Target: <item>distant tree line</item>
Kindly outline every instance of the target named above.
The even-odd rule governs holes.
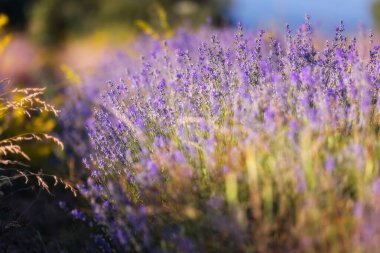
[[[177,24],[185,20],[190,20],[193,25],[197,25],[205,21],[209,15],[213,18],[214,24],[219,25],[227,20],[225,13],[229,0],[109,0],[107,1],[99,0],[0,0],[0,12],[5,12],[11,19],[11,28],[22,29],[30,28],[40,42],[46,45],[54,45],[58,44],[66,39],[68,35],[87,33],[100,26],[125,25],[130,25],[132,28],[135,20],[140,19],[144,20],[150,23],[156,22],[156,13],[154,9],[159,6],[165,10],[170,24]]]
[[[375,1],[372,6],[372,13],[374,18],[375,24],[377,28],[380,28],[380,1],[378,0],[379,1]]]

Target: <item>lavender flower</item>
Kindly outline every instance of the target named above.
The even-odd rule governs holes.
[[[98,222],[106,226],[125,251],[148,252],[276,252],[280,251],[301,252],[366,250],[366,244],[352,239],[364,229],[358,225],[361,215],[354,203],[369,203],[369,209],[378,210],[366,199],[364,188],[377,193],[377,184],[370,185],[379,176],[378,149],[379,130],[378,81],[378,47],[372,45],[368,58],[358,52],[357,40],[345,38],[343,22],[336,30],[335,37],[321,48],[316,46],[309,16],[295,34],[288,28],[284,38],[270,38],[263,30],[256,34],[244,32],[241,25],[237,31],[205,28],[195,33],[182,30],[174,37],[165,42],[144,38],[140,42],[153,50],[140,52],[142,57],[139,65],[131,58],[122,64],[134,67],[124,75],[108,82],[108,86],[97,100],[92,123],[87,127],[92,149],[85,163],[93,175],[83,193],[90,201]]]

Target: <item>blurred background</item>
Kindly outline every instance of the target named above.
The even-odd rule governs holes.
[[[357,31],[361,25],[372,29],[379,20],[379,3],[374,0],[321,0],[317,1],[309,0],[304,1],[300,0],[288,0],[284,1],[278,0],[270,0],[266,1],[254,0],[234,0],[230,6],[229,13],[233,22],[241,21],[244,24],[250,27],[260,27],[276,29],[283,28],[285,23],[287,23],[294,27],[303,22],[303,17],[305,13],[311,15],[314,26],[318,31],[326,35],[331,34],[335,26],[342,20],[345,22],[346,30],[351,33]]]
[[[70,180],[74,184],[82,182],[87,178],[81,160],[86,151],[86,136],[83,125],[85,120],[91,109],[91,104],[80,107],[83,119],[69,120],[70,114],[76,113],[76,104],[70,102],[70,86],[79,86],[84,83],[83,77],[92,73],[97,73],[105,59],[113,58],[115,48],[120,49],[127,54],[133,54],[129,46],[138,35],[146,32],[152,36],[158,34],[168,38],[178,26],[194,29],[205,24],[217,27],[225,27],[236,26],[239,21],[248,29],[257,30],[262,28],[274,32],[283,30],[287,22],[294,29],[303,22],[305,14],[311,15],[315,31],[322,37],[330,38],[334,36],[336,27],[341,19],[345,21],[346,32],[353,34],[361,30],[380,29],[380,1],[369,0],[201,0],[13,0],[0,0],[0,12],[6,15],[9,19],[4,31],[0,31],[0,38],[11,34],[10,41],[0,40],[0,79],[9,78],[13,87],[47,87],[46,99],[53,104],[62,109],[61,121],[44,114],[33,120],[14,119],[9,123],[12,132],[0,133],[2,137],[24,131],[38,131],[49,132],[61,136],[66,146],[65,152],[60,152],[50,145],[36,147],[32,145],[26,148],[32,159],[32,168],[46,168],[46,172]],[[59,206],[63,199],[68,206],[79,206],[85,209],[87,205],[83,199],[74,197],[62,187],[54,188],[54,197],[34,187],[27,187],[22,183],[13,187],[12,197],[0,200],[0,253],[2,242],[16,240],[26,248],[39,244],[42,248],[55,249],[51,252],[94,252],[86,243],[95,230],[101,232],[101,228],[88,227],[87,223],[74,220]],[[8,224],[22,216],[23,223],[7,234],[1,228],[3,223]],[[82,151],[75,150],[80,146],[84,146]],[[24,238],[25,242],[21,242],[18,238]],[[37,250],[34,252],[49,252]]]
[[[346,32],[353,33],[361,28],[372,29],[379,27],[380,23],[380,2],[375,0],[321,0],[317,1],[305,0],[163,0],[156,1],[152,0],[111,0],[106,2],[98,0],[68,0],[64,1],[56,0],[0,0],[0,13],[5,13],[9,18],[8,30],[13,33],[13,39],[7,50],[0,59],[0,75],[9,77],[15,82],[35,84],[50,78],[54,81],[60,70],[53,67],[55,62],[68,64],[75,69],[87,69],[92,67],[102,56],[105,52],[105,48],[111,44],[124,44],[142,31],[140,21],[144,21],[157,31],[162,30],[158,9],[162,10],[167,17],[168,25],[172,28],[179,26],[196,27],[209,21],[216,26],[233,26],[240,22],[249,29],[268,29],[272,31],[282,30],[287,22],[294,28],[302,22],[306,13],[311,15],[315,30],[321,35],[326,36],[333,34],[335,26],[339,24],[340,20],[345,20]],[[17,52],[19,57],[13,57]]]

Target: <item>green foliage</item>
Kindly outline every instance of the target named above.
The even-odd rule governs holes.
[[[207,16],[218,16],[222,7],[225,6],[228,0],[208,0],[202,1],[198,0],[192,1],[166,0],[155,1],[153,0],[113,0],[105,2],[98,0],[68,0],[64,1],[58,0],[40,0],[34,7],[32,13],[31,28],[37,39],[46,45],[56,45],[71,36],[81,35],[92,31],[101,27],[120,26],[132,30],[136,29],[135,20],[144,20],[150,24],[157,24],[159,27],[160,19],[156,9],[162,7],[168,15],[168,20],[170,25],[177,24],[184,20],[190,20],[194,24],[204,23]]]
[[[4,79],[0,81],[0,169],[1,173],[0,182],[0,190],[5,186],[11,186],[13,180],[20,178],[24,178],[26,184],[29,180],[29,176],[35,178],[39,186],[48,191],[50,186],[43,180],[47,175],[43,174],[41,170],[39,172],[30,170],[30,164],[31,158],[28,154],[25,149],[24,143],[36,143],[45,141],[49,141],[57,145],[63,150],[63,143],[55,137],[49,134],[55,125],[55,121],[48,114],[58,115],[58,112],[54,106],[48,103],[42,98],[45,88],[11,88],[7,79]],[[38,148],[31,146],[34,154],[43,158],[53,150],[51,146],[43,147]],[[0,39],[0,55],[11,39],[11,34],[4,33]],[[5,14],[0,14],[0,32],[3,32],[5,26],[8,22],[8,18]],[[56,186],[58,182],[65,184],[66,188],[70,188],[76,195],[74,188],[57,177],[52,175]],[[0,195],[4,194],[0,191]]]
[[[377,28],[380,28],[380,1],[375,1],[377,2],[373,3],[372,8],[372,13],[374,17],[375,25],[376,23]]]

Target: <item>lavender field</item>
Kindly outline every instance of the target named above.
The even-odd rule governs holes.
[[[247,29],[243,24],[217,26],[209,20],[194,28],[185,24],[171,26],[169,13],[161,6],[156,7],[158,26],[143,20],[135,21],[140,32],[121,43],[104,47],[102,56],[91,62],[91,69],[63,63],[39,72],[47,80],[57,80],[57,86],[45,89],[12,87],[12,81],[4,78],[0,98],[1,121],[0,160],[0,252],[226,252],[291,252],[298,253],[337,252],[380,252],[380,49],[375,28],[346,32],[344,20],[333,26],[329,37],[317,33],[311,16],[306,15],[303,22],[295,26],[284,24],[282,30]],[[2,38],[5,52],[9,33],[4,29]],[[9,22],[7,16],[0,16],[1,28]],[[56,79],[47,79],[48,73],[60,72]]]

